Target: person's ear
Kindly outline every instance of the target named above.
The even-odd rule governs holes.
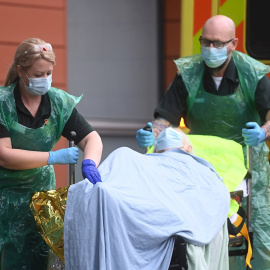
[[[192,145],[188,144],[185,146],[186,152],[190,153],[193,152],[193,148]]]
[[[234,40],[232,42],[232,48],[230,49],[235,50],[236,50],[238,43],[238,38],[234,38]]]

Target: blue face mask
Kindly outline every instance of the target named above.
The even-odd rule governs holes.
[[[226,61],[227,57],[227,48],[225,45],[224,47],[219,49],[214,47],[201,47],[202,55],[202,57],[206,65],[211,68],[216,68],[220,66]]]
[[[32,95],[36,95],[41,96],[47,93],[51,87],[52,79],[52,75],[50,75],[46,78],[30,78],[25,74],[26,76],[29,80],[29,86],[26,86],[24,80],[23,81],[27,92]]]
[[[155,147],[157,152],[158,151],[175,147],[183,147],[183,137],[181,133],[177,131],[172,128],[166,128],[165,130],[160,133],[156,140]]]

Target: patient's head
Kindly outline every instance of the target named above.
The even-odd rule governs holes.
[[[185,134],[178,128],[168,127],[160,133],[156,140],[155,146],[157,154],[173,148],[179,148],[189,153],[193,153],[193,148],[189,140]]]

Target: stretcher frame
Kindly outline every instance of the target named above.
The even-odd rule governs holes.
[[[168,270],[188,270],[187,257],[187,246],[185,240],[180,236],[175,236],[175,241],[174,248],[171,260],[170,265]]]
[[[170,264],[168,270],[188,270],[187,257],[187,246],[185,240],[180,236],[174,236],[175,240],[174,248]],[[247,157],[249,166],[247,174],[245,178],[247,182],[248,195],[247,198],[247,226],[250,239],[253,248],[253,233],[251,219],[251,208],[252,186],[252,148],[248,145],[248,153]],[[247,241],[242,235],[233,239],[229,239],[229,245],[233,243],[237,243],[241,242],[241,246],[245,241],[245,247],[240,249],[234,250],[229,250],[229,256],[246,256],[248,249]],[[64,270],[65,268],[64,264],[60,260],[57,256],[50,266],[49,270],[56,269],[60,269]],[[74,164],[69,164],[69,185],[75,184],[75,168]],[[71,131],[69,138],[68,137],[69,143],[69,147],[74,147],[74,140],[76,137],[76,133]],[[243,191],[235,191],[230,193],[232,198],[240,197],[242,200],[243,196]],[[248,266],[247,269],[251,269]]]
[[[247,156],[248,171],[245,178],[247,182],[247,188],[248,196],[246,197],[247,201],[246,210],[246,223],[252,250],[253,248],[253,240],[252,217],[252,146],[247,146],[248,151]],[[171,262],[168,270],[188,270],[186,242],[183,238],[179,236],[175,236],[175,241],[174,250],[172,256]],[[246,256],[248,252],[248,243],[244,236],[237,236],[233,238],[229,238],[229,246],[233,244],[238,244],[235,250],[229,249],[229,257],[234,256]],[[243,200],[243,190],[230,192],[231,198],[235,198],[235,199],[239,198]],[[247,266],[247,270],[252,269]],[[243,248],[244,242],[245,244]]]
[[[248,167],[248,171],[245,178],[247,183],[247,189],[248,195],[246,198],[246,224],[250,241],[251,247],[253,250],[253,239],[252,218],[252,147],[250,146],[246,146],[248,147],[247,160]],[[235,256],[246,256],[248,252],[248,242],[245,237],[242,235],[240,236],[236,236],[232,238],[229,238],[229,247],[230,245],[229,255],[230,257]],[[233,191],[235,192],[230,192],[231,198],[236,198],[234,199],[240,198],[240,205],[242,205],[243,197],[243,191]],[[251,269],[247,264],[246,270]],[[250,260],[254,259],[253,254]],[[244,246],[242,245],[245,244]],[[234,245],[236,246],[231,246]]]
[[[49,262],[48,270],[65,270],[65,266],[63,262],[56,256]],[[68,184],[69,186],[73,184],[75,184],[75,165],[73,164],[69,164],[69,177]],[[74,147],[75,145],[74,141],[77,135],[76,134],[73,130],[69,134],[68,139],[69,143],[69,147]]]

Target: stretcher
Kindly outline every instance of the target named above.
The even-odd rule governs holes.
[[[246,147],[247,151],[245,161],[246,166],[247,170],[244,179],[241,183],[236,190],[230,190],[231,199],[239,204],[239,209],[236,214],[237,215],[237,219],[233,225],[228,217],[229,248],[228,253],[230,257],[237,256],[243,256],[246,258],[246,262],[245,266],[247,270],[252,269],[251,260],[254,259],[252,254],[253,244],[253,234],[251,214],[252,202],[252,147]],[[177,269],[184,270],[188,270],[187,255],[187,250],[186,243],[183,238],[177,237],[175,241],[175,246],[173,255],[169,270]],[[204,153],[199,151],[199,155],[200,155],[207,160],[209,158]],[[211,160],[212,164],[216,161]],[[191,142],[192,140],[192,136],[190,136]],[[193,145],[197,143],[192,142]]]
[[[248,153],[247,155],[249,163],[248,170],[244,181],[246,181],[245,186],[245,191],[241,190],[230,192],[232,198],[239,203],[239,209],[237,213],[237,219],[233,226],[229,220],[228,223],[228,228],[230,236],[229,241],[229,256],[245,256],[246,260],[246,264],[245,265],[247,270],[252,269],[251,262],[254,259],[252,249],[253,251],[253,240],[252,217],[251,213],[252,209],[252,151],[251,147],[248,147]],[[246,199],[245,204],[245,209],[243,206],[244,199]]]
[[[66,202],[67,195],[69,186],[55,191],[42,192],[38,192],[34,194],[32,199],[31,206],[32,211],[43,236],[45,240],[50,247],[57,256],[53,262],[52,260],[51,269],[64,269],[63,242],[63,229],[64,217]],[[186,253],[187,247],[186,242],[179,238],[177,238],[175,242],[175,250],[173,254],[171,264],[169,269],[189,269],[187,267]],[[44,226],[46,220],[51,219],[52,216],[54,216],[54,221],[57,221],[57,226]],[[70,180],[70,185],[75,182],[71,183],[72,174],[70,173]],[[180,261],[185,263],[180,268]],[[181,258],[179,259],[179,254]]]

